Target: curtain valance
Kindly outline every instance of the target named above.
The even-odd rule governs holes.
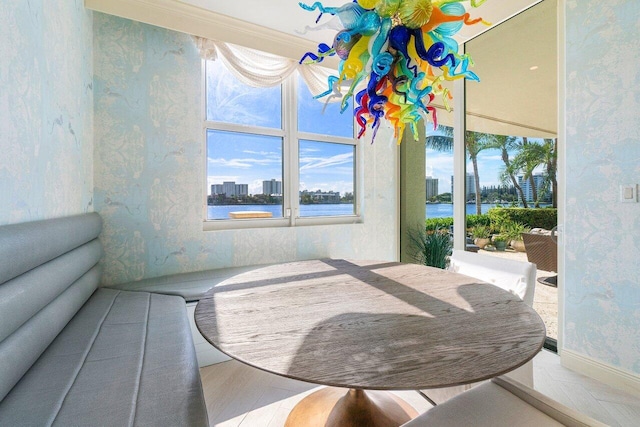
[[[297,70],[307,85],[311,93],[315,96],[328,91],[328,78],[336,72],[316,64],[300,64],[295,60],[239,46],[195,36],[194,40],[202,58],[206,60],[222,60],[231,73],[245,84],[255,87],[269,87],[279,85],[292,73]],[[332,97],[333,102],[339,100]]]

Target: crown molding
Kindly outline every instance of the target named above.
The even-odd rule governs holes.
[[[297,60],[309,51],[317,52],[317,44],[311,41],[268,28],[223,15],[175,0],[85,0],[84,5],[88,9],[188,34],[230,43]],[[338,62],[335,58],[327,58],[322,64],[331,67],[336,67]]]

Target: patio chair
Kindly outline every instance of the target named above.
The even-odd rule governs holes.
[[[535,228],[531,233],[522,233],[523,240],[529,262],[535,263],[538,269],[553,272],[557,272],[557,243],[555,234],[555,230],[548,231],[542,230],[535,232]],[[557,275],[538,279],[540,283],[551,286],[557,286]]]
[[[525,262],[478,254],[460,250],[454,250],[450,258],[449,270],[457,273],[466,275],[492,284],[510,292],[522,299],[525,304],[533,307],[533,302],[536,280],[536,265],[530,262]],[[423,390],[422,393],[434,404],[439,404],[473,387],[479,383],[437,389]],[[528,386],[533,388],[533,363],[529,362],[506,375]]]
[[[519,297],[529,306],[533,306],[533,298],[535,289],[536,265],[530,262],[525,262],[467,252],[468,251],[454,250],[451,256],[450,261],[449,270],[458,273],[473,277],[478,279],[495,285]]]

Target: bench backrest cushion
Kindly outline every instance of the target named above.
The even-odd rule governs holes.
[[[96,289],[100,280],[100,270],[97,264],[102,254],[101,246],[97,238],[103,225],[99,214],[92,213],[68,217],[19,224],[0,226],[0,399],[1,401],[39,357]]]

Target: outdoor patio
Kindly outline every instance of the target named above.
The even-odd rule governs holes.
[[[547,329],[547,336],[557,340],[558,322],[558,301],[557,288],[545,285],[537,282],[535,291],[533,308],[537,311],[543,320]],[[527,254],[524,252],[518,252],[508,249],[505,251],[486,251],[481,249],[478,253],[493,256],[522,261],[527,261]],[[557,273],[540,270],[537,270],[537,279],[557,275]]]

